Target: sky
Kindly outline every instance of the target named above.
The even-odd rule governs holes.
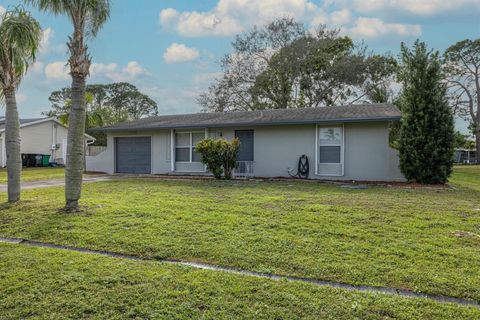
[[[324,23],[330,28],[339,28],[358,43],[364,42],[372,52],[398,54],[401,41],[411,45],[418,37],[433,49],[442,51],[456,42],[467,38],[474,39],[480,37],[480,0],[248,0],[111,0],[112,5],[110,18],[95,39],[88,39],[89,50],[93,59],[87,84],[128,81],[158,102],[159,114],[190,113],[202,110],[195,100],[221,72],[219,61],[224,55],[231,52],[231,44],[236,34],[247,31],[255,25],[262,25],[278,17],[292,17],[312,28]],[[67,38],[73,30],[67,18],[37,11],[32,7],[26,6],[39,21],[43,29],[42,46],[36,61],[22,83],[16,95],[21,118],[38,117],[50,108],[48,98],[51,92],[70,85],[67,65]],[[14,1],[0,0],[0,11],[19,4],[20,0]],[[466,127],[459,122],[459,127]]]

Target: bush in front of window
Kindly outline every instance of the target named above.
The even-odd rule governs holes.
[[[215,140],[207,138],[201,141],[195,146],[195,150],[202,155],[202,162],[206,165],[208,170],[213,174],[216,179],[222,179],[222,174],[225,179],[231,179],[233,171],[235,167],[240,144],[240,140],[236,138],[231,141],[223,140],[225,139]]]

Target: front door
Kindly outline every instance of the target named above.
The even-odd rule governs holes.
[[[235,133],[235,137],[239,139],[240,141],[240,146],[237,158],[237,161],[254,161],[254,131],[252,130],[236,130]]]

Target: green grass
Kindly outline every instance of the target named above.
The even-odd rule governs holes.
[[[63,187],[25,191],[21,204],[0,206],[0,235],[127,253],[151,257],[181,259],[206,262],[252,270],[356,284],[395,287],[430,293],[480,300],[480,194],[477,182],[480,175],[480,167],[461,168],[456,171],[451,181],[455,189],[443,190],[372,187],[365,190],[350,190],[318,183],[272,182],[165,181],[154,179],[114,181],[85,184],[82,201],[84,212],[70,215],[59,212],[63,197]],[[0,194],[0,201],[5,201],[5,194]]]
[[[47,179],[64,178],[64,168],[57,167],[55,168],[51,167],[47,167],[43,168],[22,168],[22,181],[46,180]],[[0,184],[5,184],[7,181],[7,173],[6,169],[0,169]]]
[[[289,282],[263,279],[145,261],[129,261],[79,253],[9,244],[0,244],[0,319],[124,319],[128,318],[149,319],[351,319],[472,319],[480,318],[480,309],[439,303],[424,299],[404,298],[389,295],[351,292],[343,290]]]
[[[451,183],[455,186],[460,187],[464,189],[469,189],[480,192],[480,165],[466,165],[462,166],[456,166],[454,169],[454,173],[451,179]]]

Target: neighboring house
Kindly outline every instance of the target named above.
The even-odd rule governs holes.
[[[476,154],[476,150],[465,149],[461,148],[463,149],[456,149],[455,151],[454,160],[456,163],[469,164],[473,164],[477,162]]]
[[[50,162],[56,162],[60,164],[64,164],[64,160],[66,156],[67,134],[68,130],[66,126],[65,126],[55,118],[37,118],[33,119],[20,119],[21,154],[36,154],[51,155]],[[5,118],[0,118],[0,163],[1,167],[6,166],[5,133]],[[87,143],[96,141],[95,139],[89,135],[85,134],[85,139]]]
[[[398,167],[399,162],[397,152],[389,147],[389,123],[400,119],[401,114],[397,108],[390,104],[369,104],[305,109],[283,109],[217,113],[206,113],[160,116],[151,117],[98,129],[107,133],[107,150],[95,157],[87,157],[87,170],[111,173],[174,174],[206,174],[205,166],[201,162],[201,156],[195,152],[195,145],[205,137],[231,139],[237,136],[241,142],[238,160],[240,169],[247,171],[240,173],[257,177],[289,177],[289,168],[295,173],[300,155],[308,155],[310,167],[309,179],[317,179],[391,181],[405,180]]]

